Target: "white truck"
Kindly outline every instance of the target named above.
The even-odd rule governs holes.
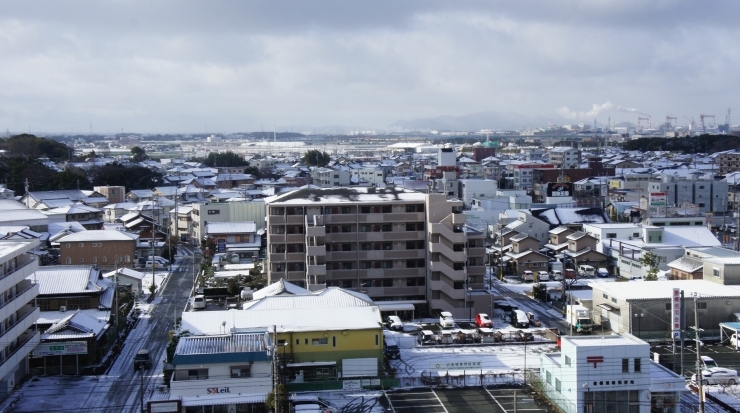
[[[593,323],[590,312],[587,308],[581,305],[566,305],[566,321],[573,326],[577,333],[591,333],[593,329]]]

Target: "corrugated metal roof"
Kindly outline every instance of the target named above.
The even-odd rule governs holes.
[[[227,353],[264,352],[268,349],[264,332],[254,334],[239,334],[212,336],[191,336],[181,337],[178,343],[175,353],[177,355],[212,354]]]
[[[89,266],[45,266],[38,269],[34,274],[30,275],[27,279],[36,281],[39,285],[39,295],[83,293],[101,292],[103,289],[96,284],[97,278],[99,271]]]
[[[367,296],[361,293],[352,292],[335,287],[330,287],[316,293],[308,294],[267,296],[251,305],[250,310],[294,309],[326,308],[367,307],[373,307],[376,305]]]

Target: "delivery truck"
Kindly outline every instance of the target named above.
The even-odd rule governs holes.
[[[585,307],[581,305],[566,305],[566,321],[573,326],[575,331],[580,334],[585,333],[591,333],[593,330],[593,322],[591,318],[591,312]]]

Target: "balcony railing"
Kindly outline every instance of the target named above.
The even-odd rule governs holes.
[[[12,360],[13,356],[21,350],[25,348],[26,344],[27,344],[33,340],[36,342],[31,345],[28,350],[27,348],[29,354],[37,346],[40,341],[40,332],[35,332],[29,335],[26,339],[22,341],[12,350],[10,352],[4,360],[0,364],[0,369],[2,369],[2,365],[6,363],[11,360]]]
[[[4,337],[8,332],[12,331],[14,327],[20,323],[29,316],[35,313],[38,309],[38,307],[34,307],[33,309],[24,315],[17,319],[14,323],[9,325],[7,329],[1,333],[0,334],[0,339]]]
[[[5,272],[0,277],[0,279],[3,279],[31,264],[37,261],[34,259],[32,259],[22,264],[13,269],[13,270]]]
[[[21,291],[18,291],[14,296],[8,297],[8,299],[0,305],[0,309],[4,308],[7,305],[12,302],[18,297],[30,290],[38,286],[35,282],[29,286]]]

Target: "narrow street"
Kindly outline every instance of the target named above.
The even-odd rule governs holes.
[[[175,320],[180,317],[186,305],[193,287],[194,275],[201,260],[200,250],[191,246],[179,244],[180,254],[173,265],[171,274],[160,288],[150,305],[145,302],[137,303],[137,307],[141,308],[140,321],[130,333],[120,354],[106,374],[98,376],[53,376],[35,378],[25,384],[20,390],[15,402],[4,411],[13,413],[30,412],[140,412],[142,397],[142,386],[144,405],[163,383],[163,364],[168,338],[168,332],[173,329]],[[142,349],[149,349],[152,361],[151,369],[144,371],[134,371],[132,361],[135,354]]]

